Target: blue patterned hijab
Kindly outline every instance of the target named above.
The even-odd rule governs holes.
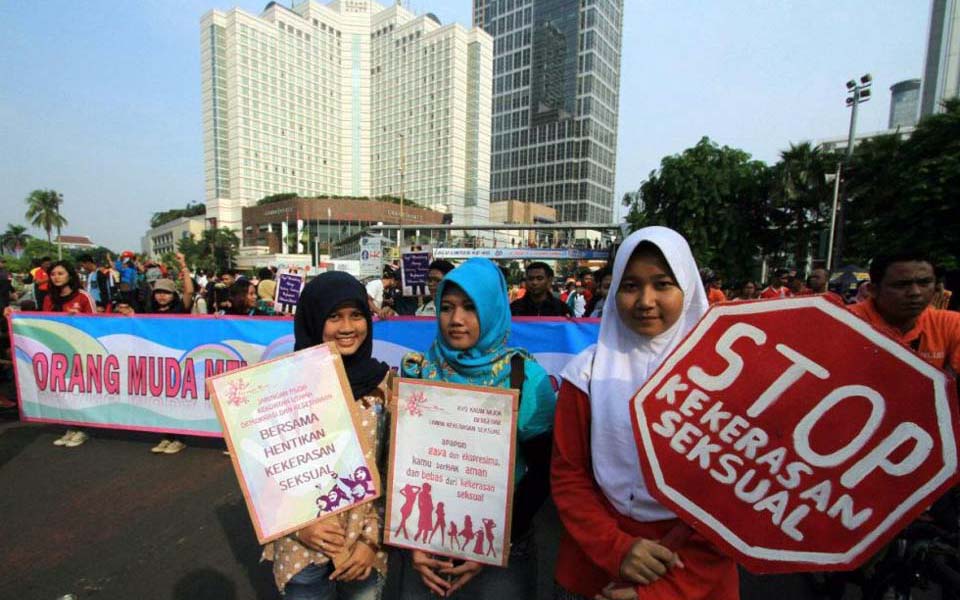
[[[529,357],[522,349],[507,347],[511,321],[506,284],[502,271],[491,261],[484,258],[472,258],[448,273],[439,284],[434,301],[437,308],[437,336],[425,355],[411,353],[404,357],[401,369],[404,376],[491,387],[509,387],[510,359],[514,353]],[[468,350],[455,350],[447,344],[439,330],[441,298],[450,283],[459,286],[475,305],[480,328],[480,333],[477,343]]]

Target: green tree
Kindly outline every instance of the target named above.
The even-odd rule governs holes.
[[[232,268],[236,266],[240,240],[234,231],[228,228],[205,229],[198,240],[188,236],[178,241],[178,250],[184,254],[187,264],[195,269],[203,269],[209,271],[216,271],[226,268]]]
[[[295,199],[299,197],[297,193],[291,192],[283,193],[269,195],[264,197],[257,201],[257,205],[262,205],[279,202],[286,200]]]
[[[908,140],[900,140],[895,136],[884,136],[859,144],[852,158],[846,184],[847,210],[843,262],[865,262],[876,254],[909,247],[922,251],[947,268],[960,268],[960,204],[957,200],[957,191],[960,187],[960,99],[945,101],[945,111],[922,120]]]
[[[304,198],[293,192],[287,192],[266,196],[257,201],[257,206],[280,202],[287,200],[301,198],[305,200],[339,200],[378,201],[396,204],[400,204],[400,196],[386,195],[373,197],[365,196],[334,196],[323,194],[310,198]],[[418,208],[425,209],[426,207],[408,198],[403,198],[403,204],[405,208]]]
[[[185,208],[179,209],[174,209],[153,213],[150,222],[151,229],[179,218],[184,217],[188,217],[204,215],[206,210],[204,203],[188,203]]]
[[[59,237],[62,228],[69,223],[60,213],[60,206],[63,202],[63,196],[58,192],[49,189],[41,190],[37,189],[31,192],[25,200],[28,206],[26,217],[31,225],[43,229],[46,233],[48,242],[52,242],[51,231],[56,228]]]
[[[24,248],[22,256],[29,261],[34,261],[44,257],[55,257],[57,253],[57,246],[49,241],[36,238],[30,238]]]
[[[19,225],[8,224],[7,230],[0,235],[0,249],[8,250],[18,257],[22,252],[31,236],[26,233],[26,227]]]
[[[662,225],[673,228],[685,236],[700,266],[712,268],[728,278],[737,279],[755,277],[764,253],[768,252],[775,237],[770,232],[768,211],[772,179],[770,167],[741,150],[718,145],[705,136],[695,146],[675,155],[663,158],[659,170],[652,172],[636,194],[625,197],[630,207],[627,221],[633,229],[650,225]]]
[[[789,149],[781,152],[780,160],[773,168],[773,189],[770,216],[772,224],[779,229],[782,242],[780,250],[792,257],[792,265],[799,268],[806,264],[808,256],[825,258],[825,248],[821,255],[818,243],[824,231],[829,229],[829,217],[832,204],[832,186],[826,182],[826,175],[834,171],[839,157],[832,153],[824,152],[807,141],[798,145],[791,144]]]

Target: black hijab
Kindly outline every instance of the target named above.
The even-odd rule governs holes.
[[[295,350],[300,350],[323,343],[322,333],[325,322],[331,313],[345,303],[355,305],[363,314],[367,323],[368,333],[366,338],[354,354],[342,357],[354,398],[358,400],[372,391],[380,384],[389,369],[388,364],[372,358],[373,342],[373,329],[366,288],[356,279],[348,273],[334,271],[324,273],[315,278],[304,287],[297,304],[294,324]]]

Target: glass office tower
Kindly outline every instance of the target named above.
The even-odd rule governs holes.
[[[473,0],[474,25],[482,28],[494,37],[494,88],[491,201],[516,200],[543,203],[556,209],[560,222],[611,223],[613,218],[623,0]]]

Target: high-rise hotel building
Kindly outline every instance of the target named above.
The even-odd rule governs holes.
[[[271,194],[294,192],[301,196],[402,196],[422,206],[452,213],[454,224],[487,223],[489,211],[492,69],[492,38],[484,31],[455,24],[441,25],[434,15],[416,16],[398,4],[386,6],[370,0],[337,0],[324,5],[309,0],[290,8],[271,1],[258,17],[235,8],[226,12],[211,10],[201,20],[202,97],[204,130],[207,218],[217,218],[217,227],[241,228],[241,208]]]
[[[494,37],[494,114],[491,200],[516,200],[543,203],[555,208],[560,222],[612,223],[613,213],[622,32],[623,0],[473,0],[474,25],[481,27]]]

